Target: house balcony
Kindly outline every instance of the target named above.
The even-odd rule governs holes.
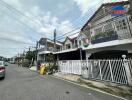
[[[132,20],[131,16],[127,15],[128,16],[116,17],[109,19],[105,19],[102,21],[103,20],[98,20],[98,22],[96,22],[96,21],[91,24],[92,25],[85,27],[87,28],[81,31],[88,36],[89,40],[89,44],[96,44],[106,42],[117,40],[119,40],[132,39],[132,22],[131,18]]]
[[[116,31],[108,31],[110,32],[99,33],[92,37],[91,38],[91,44],[95,44],[105,42],[116,40],[120,39],[119,38],[119,37]]]
[[[48,48],[45,47],[43,48],[38,49],[38,53],[41,54],[51,53],[54,52],[55,48],[54,50],[54,47],[46,47]],[[56,51],[56,52],[61,51],[63,50],[57,48]]]
[[[38,49],[38,53],[41,54],[43,54],[53,52],[54,48],[53,50],[53,47],[49,47],[47,48],[46,47]]]

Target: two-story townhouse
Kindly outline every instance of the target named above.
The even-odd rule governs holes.
[[[87,36],[84,34],[79,32],[79,33],[72,35],[74,36],[66,37],[66,38],[63,43],[63,50],[58,52],[53,53],[56,54],[59,61],[60,60],[76,60],[85,59],[86,57],[85,51],[82,50],[82,48],[85,44],[86,47],[86,41],[84,40],[87,40]]]
[[[89,46],[83,49],[84,50],[86,50],[86,58],[89,59],[107,59],[118,58],[122,58],[122,55],[127,55],[127,58],[132,58],[132,18],[131,16],[127,14],[127,8],[129,7],[129,3],[128,1],[125,1],[121,2],[117,2],[102,4],[100,7],[94,14],[87,22],[83,27],[81,30],[85,35],[87,35],[90,42],[89,41]],[[116,6],[122,6],[126,12],[126,14],[124,14],[121,16],[112,16],[112,14],[113,8]]]
[[[63,47],[63,44],[61,42],[57,41],[56,42],[56,50],[54,47],[54,41],[50,39],[46,38],[42,38],[38,41],[37,52],[37,61],[41,62],[45,62],[46,60],[46,58],[47,54],[52,53],[56,51],[61,51]]]

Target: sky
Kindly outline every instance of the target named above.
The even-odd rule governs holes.
[[[53,38],[53,32],[55,28],[57,32],[57,37],[58,37],[72,30],[83,26],[86,22],[94,13],[102,3],[114,2],[119,1],[123,1],[121,0],[0,0],[0,56],[8,57],[12,57],[18,54],[19,53],[23,53],[24,50],[27,51],[29,46],[35,46],[37,41],[42,37]]]

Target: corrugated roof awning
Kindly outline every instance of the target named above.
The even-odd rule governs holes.
[[[117,40],[106,42],[96,44],[92,44],[85,48],[84,46],[83,49],[84,50],[89,50],[101,48],[114,46],[126,44],[128,44],[132,43],[132,39],[126,39],[122,40]]]
[[[64,50],[57,52],[52,53],[54,54],[59,54],[63,53],[70,52],[78,50],[78,48],[73,49]]]
[[[44,54],[52,53],[49,51],[43,51],[38,53],[39,55]]]

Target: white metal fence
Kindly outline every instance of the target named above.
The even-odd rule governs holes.
[[[59,69],[61,72],[65,73],[76,74],[81,75],[81,61],[79,60],[73,60],[75,61],[71,60],[67,60],[63,61],[58,61]]]
[[[68,60],[70,61],[58,61],[59,69],[61,72],[66,73],[76,74],[81,75],[85,78],[91,79],[95,79],[100,80],[113,82],[123,84],[132,84],[132,60],[82,60],[84,61],[76,60],[77,61],[70,60],[72,61]]]

